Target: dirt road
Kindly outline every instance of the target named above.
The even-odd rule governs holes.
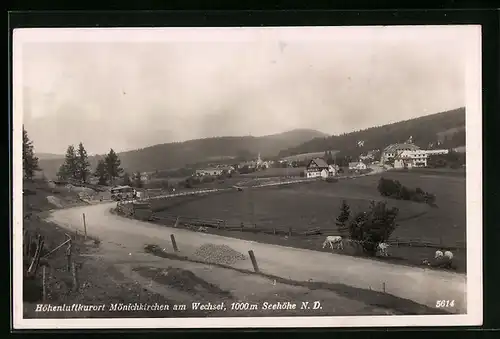
[[[54,211],[47,219],[69,229],[83,231],[82,213],[86,214],[87,230],[89,235],[98,237],[103,243],[112,242],[127,250],[131,256],[144,252],[144,244],[157,244],[172,252],[172,247],[169,236],[174,233],[180,253],[184,256],[193,257],[200,246],[207,243],[229,246],[235,250],[246,254],[250,250],[254,251],[259,267],[262,272],[297,281],[309,281],[345,284],[354,287],[381,291],[385,288],[386,292],[395,296],[411,300],[430,307],[436,307],[436,300],[454,300],[454,307],[447,308],[448,312],[466,313],[466,275],[395,265],[366,259],[253,242],[161,226],[120,217],[110,213],[110,209],[114,207],[116,203],[107,203]],[[236,268],[252,269],[251,260],[244,260],[231,265]]]

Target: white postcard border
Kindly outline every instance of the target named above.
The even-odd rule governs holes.
[[[248,33],[257,30],[271,35],[278,34],[290,35],[300,39],[325,39],[332,36],[330,30],[334,29],[340,40],[344,35],[338,30],[347,30],[351,34],[361,34],[367,27],[372,29],[376,26],[340,27],[306,27],[252,28],[205,28],[201,29],[185,28],[127,28],[127,33],[117,38],[115,32],[123,28],[97,29],[91,28],[81,29],[15,29],[13,36],[13,129],[12,133],[13,147],[13,254],[13,324],[15,329],[66,329],[77,328],[100,329],[125,328],[229,328],[258,327],[266,328],[309,327],[385,327],[438,326],[473,326],[482,325],[483,317],[482,253],[482,133],[481,48],[481,25],[447,25],[446,29],[462,31],[465,40],[470,41],[470,48],[467,48],[466,77],[466,147],[467,153],[466,166],[467,218],[467,276],[472,278],[467,279],[467,314],[454,315],[384,316],[283,317],[171,318],[77,319],[23,319],[22,266],[22,161],[22,43],[47,41],[70,42],[75,40],[102,41],[140,41],[144,42],[165,40],[174,41],[200,41],[200,30],[211,33],[212,39],[231,41],[244,41],[256,36]],[[423,30],[437,26],[398,26],[397,29],[406,30],[405,34],[417,34]],[[389,30],[394,28],[390,26],[380,27]],[[165,35],[165,29],[171,34]],[[262,33],[259,38],[266,37]]]

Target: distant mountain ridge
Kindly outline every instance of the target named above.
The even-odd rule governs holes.
[[[39,160],[49,160],[58,159],[62,159],[66,156],[60,154],[44,153],[36,153],[35,156],[38,157]]]
[[[281,150],[296,146],[314,138],[327,136],[327,134],[311,129],[296,129],[287,132],[259,137],[249,136],[223,137],[216,137],[161,144],[119,153],[123,168],[128,172],[160,170],[183,167],[187,165],[202,162],[207,162],[217,157],[224,158],[251,158],[260,153],[262,157],[272,157],[277,155]],[[40,166],[47,177],[54,177],[63,161],[64,155],[62,158],[40,159]],[[88,158],[92,168],[96,167],[98,160],[101,156],[93,156]]]
[[[382,149],[391,144],[396,143],[403,143],[407,141],[411,135],[414,144],[425,149],[430,147],[451,148],[465,146],[465,132],[466,120],[465,107],[399,122],[380,126],[372,127],[367,129],[339,135],[315,138],[300,145],[284,149],[279,154],[280,158],[304,153],[319,152],[327,150],[338,150],[341,154],[356,157],[361,153],[376,149]]]

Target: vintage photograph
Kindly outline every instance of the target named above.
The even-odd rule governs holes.
[[[404,26],[222,28],[17,29],[13,36],[13,311],[15,328],[153,328],[438,326],[482,324],[482,241],[481,30],[478,25]]]

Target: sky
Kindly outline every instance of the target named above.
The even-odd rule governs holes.
[[[422,116],[465,106],[466,51],[469,43],[466,27],[449,26],[389,27],[370,27],[242,29],[100,30],[29,29],[14,33],[14,96],[20,98],[13,114],[22,114],[25,127],[38,152],[63,154],[68,145],[83,142],[90,154],[103,154],[111,148],[122,151],[146,147],[155,144],[216,136],[267,135],[299,128],[315,129],[328,134],[337,134]]]

